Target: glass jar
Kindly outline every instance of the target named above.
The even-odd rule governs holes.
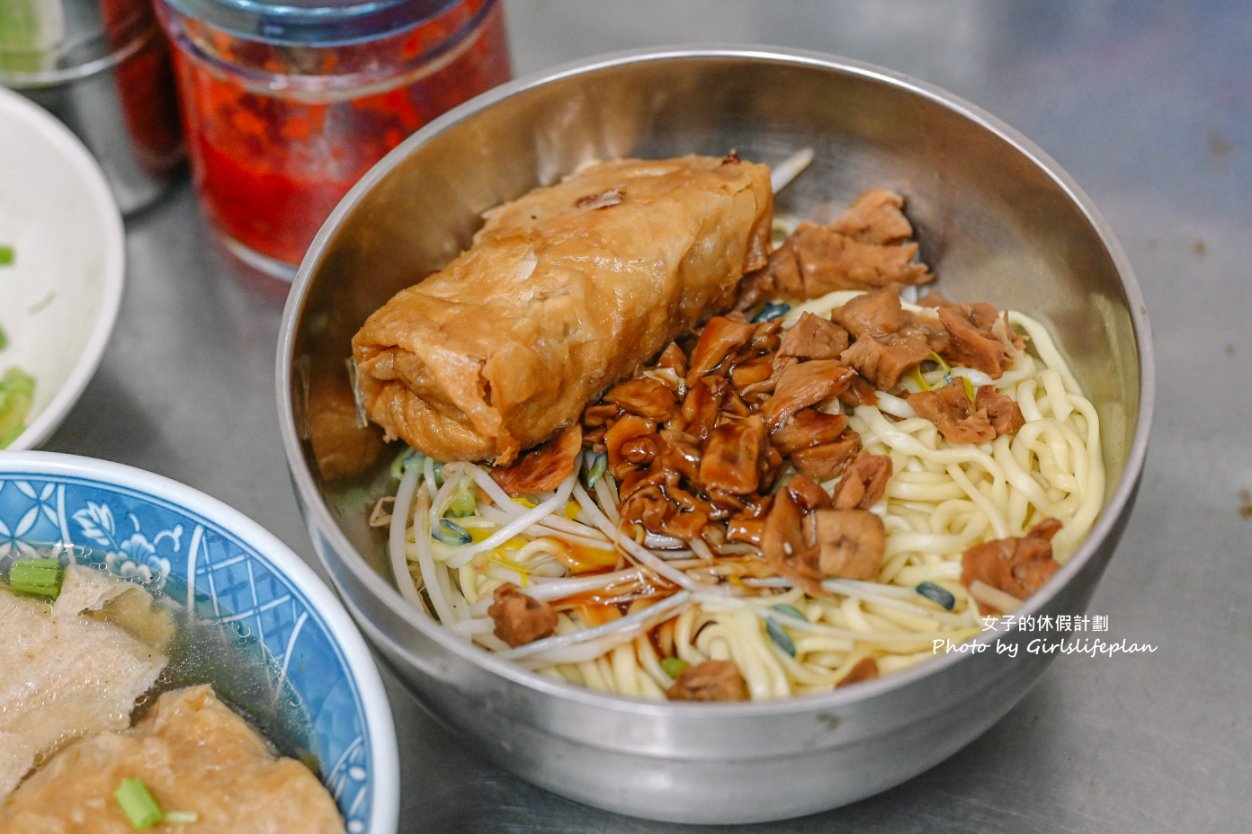
[[[175,47],[175,65],[194,179],[206,215],[228,250],[255,269],[289,281],[323,221],[353,184],[388,151],[435,116],[511,77],[502,7],[497,0],[377,0],[367,3],[335,3],[301,0],[157,0],[158,13]]]

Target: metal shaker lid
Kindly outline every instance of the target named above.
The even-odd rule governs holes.
[[[365,41],[391,34],[420,24],[464,0],[343,0],[336,2],[321,0],[163,0],[178,11],[222,31],[253,40],[282,45],[339,45]]]

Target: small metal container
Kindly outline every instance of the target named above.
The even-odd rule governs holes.
[[[148,0],[5,0],[0,6],[0,83],[21,93],[54,114],[81,138],[100,163],[122,212],[130,214],[152,203],[176,176],[184,149],[167,46]]]

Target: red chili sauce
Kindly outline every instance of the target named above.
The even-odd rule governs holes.
[[[137,163],[154,174],[166,173],[182,161],[184,147],[178,116],[178,107],[170,64],[170,51],[161,33],[151,5],[143,0],[100,0],[100,11],[105,37],[113,53],[128,52],[114,70],[114,81]]]
[[[411,30],[377,44],[336,47],[286,47],[236,40],[217,32],[195,34],[213,39],[218,56],[237,59],[240,65],[261,72],[322,79],[320,90],[259,91],[246,85],[244,73],[226,73],[181,49],[174,50],[194,179],[207,214],[223,233],[259,254],[297,266],[322,223],[351,186],[388,151],[435,116],[511,77],[502,6],[490,0],[466,0]],[[325,81],[342,74],[353,79],[354,88],[327,92]]]

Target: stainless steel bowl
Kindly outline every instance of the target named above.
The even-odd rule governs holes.
[[[985,113],[931,86],[865,64],[816,54],[770,49],[676,48],[589,60],[504,86],[448,114],[411,138],[370,171],[330,217],[303,263],[285,311],[278,358],[278,399],[285,447],[299,500],[320,557],[367,636],[423,704],[487,756],[526,779],[571,798],[617,812],[685,822],[742,822],[778,819],[836,807],[890,787],[940,762],[1001,718],[1042,674],[1052,654],[984,652],[942,656],[907,671],[835,692],[774,703],[698,705],[642,702],[603,695],[544,679],[472,647],[411,608],[391,586],[382,537],[366,528],[361,510],[343,510],[350,489],[382,494],[380,472],[329,484],[319,478],[303,433],[307,392],[344,384],[350,337],[371,310],[466,247],[483,210],[570,171],[588,158],[739,152],[743,157],[775,164],[806,145],[817,151],[814,165],[779,198],[779,210],[802,212],[824,201],[843,205],[864,187],[883,185],[905,193],[926,261],[934,267],[948,296],[1027,310],[1049,325],[1103,419],[1108,501],[1089,538],[1064,569],[1022,608],[1024,615],[1082,612],[1123,530],[1144,462],[1153,397],[1152,361],[1145,304],[1120,247],[1088,199],[1055,163],[1015,131]],[[1024,644],[1032,635],[1016,630],[985,633],[978,642]]]

